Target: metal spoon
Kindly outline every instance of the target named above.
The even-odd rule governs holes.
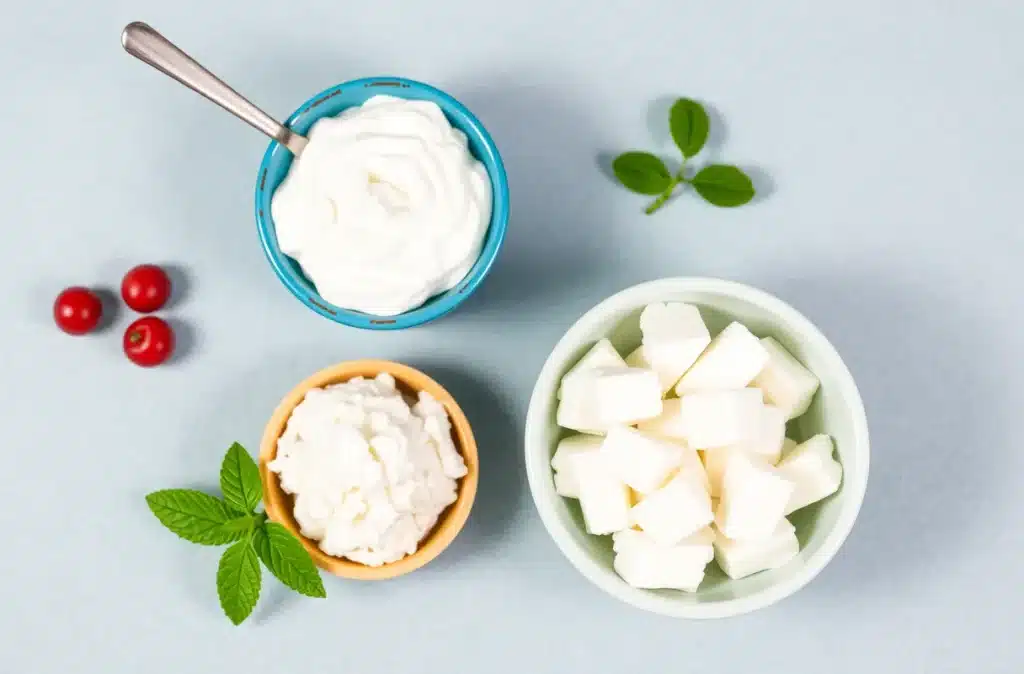
[[[132,22],[122,32],[122,45],[128,53],[168,75],[221,107],[283,145],[295,155],[300,155],[308,142],[307,138],[288,129],[261,110],[206,69],[149,25],[142,22]]]

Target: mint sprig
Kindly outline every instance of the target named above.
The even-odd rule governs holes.
[[[704,167],[691,178],[686,175],[687,161],[698,154],[706,143],[710,128],[710,120],[702,105],[690,99],[680,98],[671,106],[669,118],[670,134],[683,156],[679,170],[674,175],[659,157],[647,152],[630,151],[617,156],[612,163],[613,172],[619,182],[629,190],[656,198],[644,211],[648,214],[656,213],[672,196],[678,186],[688,184],[707,202],[720,207],[734,207],[748,203],[756,194],[751,180],[743,171],[733,165],[713,164]]]
[[[220,478],[220,485],[226,504],[237,512],[250,513],[259,505],[262,499],[262,486],[257,465],[242,445],[235,441],[228,450],[222,463]]]
[[[249,527],[249,517],[240,517],[229,509],[223,501],[205,493],[187,489],[170,489],[154,492],[146,496],[146,500],[151,510],[163,525],[182,538],[193,543],[205,545],[222,545],[232,543],[241,539]],[[246,526],[239,526],[238,519],[242,519]]]
[[[253,540],[256,553],[265,566],[286,586],[304,595],[317,598],[325,597],[326,593],[320,576],[308,553],[303,546],[288,530],[278,523],[268,522],[258,532]]]
[[[221,605],[228,618],[237,626],[249,616],[257,603],[262,584],[260,562],[286,586],[306,596],[324,598],[326,594],[320,575],[303,544],[282,525],[268,521],[266,512],[255,512],[264,497],[257,465],[244,447],[235,442],[227,451],[221,466],[220,481],[223,499],[196,490],[184,489],[170,489],[153,492],[145,497],[151,511],[163,525],[185,540],[202,545],[231,545],[222,555],[217,572],[217,590]]]
[[[256,604],[261,590],[261,572],[257,555],[249,540],[242,540],[229,547],[222,556],[219,563],[216,577],[218,594],[222,608],[230,620],[237,626],[250,615]]]

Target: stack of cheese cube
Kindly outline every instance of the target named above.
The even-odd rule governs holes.
[[[826,435],[816,435],[800,445],[786,437],[786,422],[806,412],[818,388],[819,380],[773,338],[760,339],[736,321],[712,339],[697,307],[682,303],[659,303],[646,306],[639,317],[643,344],[624,359],[607,339],[601,340],[563,377],[558,393],[557,423],[579,433],[562,439],[551,461],[557,493],[579,500],[589,534],[613,536],[614,568],[628,584],[642,588],[667,588],[696,591],[712,558],[733,579],[781,566],[797,556],[799,546],[795,531],[786,516],[837,491],[843,470],[833,456],[833,441]]]

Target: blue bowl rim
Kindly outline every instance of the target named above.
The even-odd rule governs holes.
[[[407,312],[394,316],[379,316],[337,307],[316,294],[312,295],[296,278],[269,232],[270,212],[264,212],[261,204],[262,184],[270,162],[276,151],[289,151],[273,139],[264,154],[257,173],[255,192],[255,215],[259,237],[265,254],[278,278],[294,296],[310,309],[324,317],[341,324],[368,330],[395,330],[413,327],[435,320],[451,312],[473,293],[490,271],[502,246],[506,234],[510,208],[507,175],[502,158],[491,136],[484,125],[466,106],[446,92],[423,82],[395,76],[372,76],[340,83],[311,96],[290,115],[283,124],[290,128],[305,113],[320,102],[344,89],[356,87],[384,86],[425,91],[444,102],[445,106],[465,118],[483,143],[485,153],[496,169],[488,174],[492,184],[497,186],[492,200],[493,210],[484,245],[471,273],[461,281],[456,293],[449,292]]]

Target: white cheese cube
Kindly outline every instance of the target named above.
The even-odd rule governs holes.
[[[671,380],[673,385],[692,366],[711,341],[711,337],[697,307],[684,303],[671,302],[649,304],[641,313],[639,321],[642,334],[643,356],[664,380]]]
[[[761,412],[760,419],[755,435],[749,439],[729,446],[710,449],[704,452],[704,463],[711,495],[717,498],[720,494],[721,484],[727,462],[734,452],[741,451],[761,458],[773,465],[779,460],[785,440],[785,427],[786,421],[780,409],[770,405],[764,405]]]
[[[559,442],[551,461],[551,466],[555,472],[554,479],[556,492],[565,497],[579,498],[579,485],[580,459],[586,460],[586,454],[596,454],[599,450],[603,440],[599,437],[590,435],[576,435],[565,438]]]
[[[583,514],[587,531],[594,535],[603,535],[629,528],[629,512],[632,505],[630,490],[624,483],[606,470],[603,459],[599,453],[595,455],[588,454],[577,457],[579,488],[579,501]]]
[[[762,540],[770,537],[784,517],[789,500],[794,490],[793,483],[781,476],[773,466],[740,450],[731,453],[725,468],[720,491],[720,499],[715,519],[718,529],[727,537],[735,540],[752,541]]]
[[[661,363],[660,367],[649,359],[643,344],[629,354],[625,359],[626,364],[630,367],[654,370],[658,376],[661,386],[663,394],[671,391],[673,387],[679,378],[679,375],[671,364]]]
[[[733,451],[744,451],[761,458],[775,465],[779,460],[785,440],[785,427],[786,421],[781,410],[771,405],[764,405],[761,414],[761,421],[756,435],[748,440],[734,445],[707,450],[704,455],[704,464],[711,495],[716,498],[720,493],[721,483],[726,464]]]
[[[687,393],[705,390],[726,390],[746,387],[761,371],[769,359],[768,352],[758,339],[744,326],[738,322],[733,322],[717,335],[704,352],[678,382],[675,389],[678,395],[682,396]]]
[[[786,423],[786,418],[782,410],[773,405],[764,405],[761,412],[761,416],[757,431],[754,437],[745,442],[740,443],[736,448],[760,456],[773,465],[779,461],[785,439]]]
[[[794,448],[784,456],[777,466],[778,473],[793,483],[794,489],[785,511],[787,514],[823,499],[837,491],[842,481],[842,465],[833,458],[833,441],[828,435],[819,434]]]
[[[687,441],[692,448],[708,449],[738,444],[756,437],[761,425],[763,408],[762,395],[758,389],[749,388],[730,391],[706,391],[687,395],[680,399],[680,423]]]
[[[701,483],[688,477],[680,472],[664,486],[652,492],[631,509],[631,521],[633,525],[638,526],[656,542],[661,545],[671,546],[707,527],[714,519],[709,495]]]
[[[555,472],[553,475],[553,482],[555,487],[556,493],[564,497],[575,498],[579,499],[579,485],[577,475],[563,472]]]
[[[659,416],[662,412],[662,393],[657,375],[652,370],[624,367],[626,368],[601,368],[594,370],[592,375],[588,375],[586,385],[592,385],[595,398],[595,404],[603,426],[609,428],[615,425],[628,425]]]
[[[686,439],[685,430],[680,412],[681,399],[673,398],[662,401],[662,413],[657,417],[639,422],[636,427],[642,431],[665,438]]]
[[[799,551],[799,545],[794,526],[787,520],[783,519],[769,537],[760,541],[736,541],[725,536],[717,530],[714,545],[715,558],[724,572],[732,579],[739,579],[764,570],[779,568],[795,558]]]
[[[665,484],[671,473],[681,465],[685,448],[681,445],[649,435],[628,427],[613,427],[608,433],[600,450],[610,473],[641,494],[649,494]]]
[[[657,377],[653,371],[626,367],[594,367],[578,373],[572,377],[563,380],[562,395],[556,415],[556,420],[560,427],[592,434],[604,434],[611,426],[623,424],[627,425],[659,416],[662,410],[662,395]]]
[[[653,371],[626,367],[605,368],[601,367],[589,369],[563,381],[563,396],[559,406],[560,411],[564,409],[559,425],[577,430],[603,432],[615,425],[628,425],[659,416],[662,411],[662,396],[657,376]],[[567,427],[562,421],[574,424]]]
[[[704,577],[705,569],[714,556],[713,534],[708,528],[673,546],[661,546],[643,532],[629,529],[613,535],[614,569],[632,587],[647,589],[676,589],[691,592],[696,591]]]
[[[596,411],[592,393],[582,388],[571,388],[574,392],[564,396],[559,402],[556,413],[556,422],[560,427],[588,434],[603,435],[607,429],[601,427],[601,422]]]
[[[637,425],[637,429],[643,433],[663,439],[669,440],[673,443],[680,446],[682,453],[679,472],[701,484],[705,491],[710,491],[710,487],[703,463],[696,450],[690,447],[685,441],[679,422],[679,399],[664,400],[663,414],[656,419],[643,422]]]
[[[682,454],[682,459],[677,474],[695,482],[700,485],[702,489],[710,495],[711,489],[709,479],[702,461],[697,451],[693,449],[683,441],[674,441],[683,447]]]
[[[770,337],[766,337],[760,340],[769,357],[761,372],[754,378],[753,385],[763,390],[766,401],[782,409],[788,419],[796,418],[806,412],[819,386],[819,379],[806,368],[776,340]]]
[[[575,375],[590,369],[601,367],[625,367],[626,363],[608,339],[604,338],[598,341],[563,377],[557,396],[561,400],[566,380],[570,379]]]
[[[724,475],[726,466],[733,453],[740,450],[730,447],[724,447],[703,451],[704,458],[703,462],[707,479],[709,484],[709,493],[714,498],[719,498],[721,493],[722,479]]]

